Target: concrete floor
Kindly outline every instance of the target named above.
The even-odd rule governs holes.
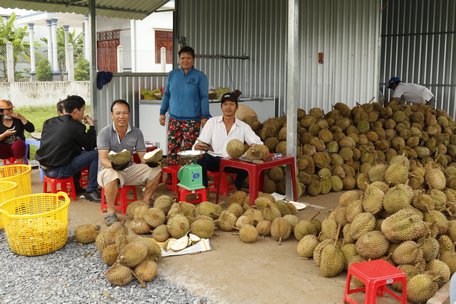
[[[325,278],[319,275],[319,270],[314,261],[300,258],[296,252],[297,241],[293,237],[279,245],[272,238],[260,239],[255,243],[247,244],[239,241],[236,233],[217,231],[216,235],[210,239],[212,251],[191,255],[167,257],[162,259],[159,265],[159,274],[184,286],[193,293],[210,299],[217,303],[260,303],[264,304],[289,303],[310,303],[317,304],[342,303],[346,276],[345,272],[333,278]],[[100,210],[100,204],[91,202],[83,199],[71,202],[69,210],[69,226],[71,230],[83,223],[99,224],[106,229],[103,221],[104,215]],[[298,200],[309,205],[296,215],[301,219],[308,219],[319,211],[318,217],[321,221],[328,214],[328,210],[336,206],[341,193],[331,193],[314,197],[303,197]],[[32,170],[32,185],[33,193],[40,193],[42,189],[42,184],[37,170]],[[444,303],[448,296],[448,288],[443,287],[441,299],[431,303]],[[388,296],[379,299],[379,304],[397,303],[397,301]],[[158,193],[172,194],[163,185],[159,185]],[[215,194],[210,194],[210,200],[215,202]],[[362,302],[363,297],[361,294],[358,298]]]

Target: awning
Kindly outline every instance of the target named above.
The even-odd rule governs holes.
[[[131,19],[143,19],[160,8],[170,0],[94,0],[96,8],[96,15],[116,18]],[[24,9],[37,11],[58,12],[67,12],[87,15],[89,11],[89,0],[0,0],[0,6],[4,8],[19,9]]]

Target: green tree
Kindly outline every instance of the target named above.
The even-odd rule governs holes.
[[[36,69],[36,79],[39,81],[48,81],[52,80],[53,73],[52,72],[50,64],[47,58],[43,58],[38,61]]]
[[[7,21],[0,17],[0,47],[6,48],[7,42],[11,42],[13,47],[13,53],[14,67],[20,61],[30,62],[30,46],[28,41],[24,41],[24,38],[28,36],[28,28],[27,26],[16,28],[14,24],[16,18],[16,14],[12,13]],[[3,66],[3,71],[6,72],[6,50],[4,54],[0,54],[0,60]]]
[[[57,49],[58,63],[60,71],[63,72],[65,71],[65,34],[63,26],[59,26],[57,29]],[[69,43],[73,44],[73,48],[74,60],[76,60],[83,54],[84,44],[83,35],[82,33],[78,34],[74,31],[69,31],[68,35],[68,39]],[[41,38],[41,40],[47,44],[47,38]]]
[[[89,61],[84,58],[82,57],[84,56],[78,56],[77,61],[75,69],[75,74],[74,76],[75,80],[80,81],[89,80],[90,78],[90,65]]]

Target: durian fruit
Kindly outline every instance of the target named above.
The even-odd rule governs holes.
[[[241,229],[243,225],[249,224],[247,225],[253,225],[253,217],[248,215],[243,215],[238,218],[237,218],[235,226],[237,229]]]
[[[233,158],[238,158],[243,155],[244,151],[244,143],[241,141],[237,139],[233,139],[229,141],[226,148],[228,155]]]
[[[151,228],[155,228],[164,223],[166,219],[166,215],[165,214],[161,209],[153,207],[154,208],[150,208],[145,212],[144,216],[144,220]]]
[[[141,237],[139,240],[144,242],[147,246],[147,257],[148,259],[152,259],[153,261],[158,262],[161,258],[161,248],[160,246],[154,238],[145,237]]]
[[[167,225],[163,224],[155,228],[152,233],[152,238],[153,238],[159,242],[163,242],[167,240],[169,237],[169,233],[167,227]]]
[[[456,272],[456,252],[452,251],[442,251],[440,254],[439,259],[446,264],[447,264],[450,269],[451,273],[452,273]]]
[[[207,217],[211,217],[216,220],[219,216],[221,211],[221,206],[213,203],[211,202],[205,201],[207,202],[202,202],[196,206],[195,210],[194,211],[195,216],[202,215],[209,216]]]
[[[271,230],[271,237],[275,240],[279,242],[279,246],[281,244],[282,240],[286,240],[289,238],[291,231],[291,226],[287,220],[282,217],[277,217],[272,221]]]
[[[227,200],[228,206],[234,203],[237,203],[242,206],[244,201],[248,195],[245,191],[239,191],[241,190],[237,191],[228,196]]]
[[[134,268],[134,272],[142,287],[145,288],[145,282],[149,282],[153,280],[157,275],[158,265],[156,262],[151,259],[146,258],[146,259],[136,266]]]
[[[213,236],[215,231],[215,225],[214,221],[210,218],[199,218],[192,222],[190,226],[191,232],[201,238],[209,238]]]
[[[95,242],[96,239],[100,230],[100,226],[91,224],[85,224],[78,226],[75,230],[75,240],[79,243],[83,244],[87,244]]]
[[[170,218],[167,222],[167,226],[168,232],[170,236],[177,239],[187,234],[190,229],[190,224],[188,219],[184,216],[180,214],[176,214]]]
[[[146,234],[150,233],[150,227],[144,219],[133,219],[129,224],[131,229],[135,234],[140,235]]]
[[[433,189],[442,190],[446,187],[446,178],[444,174],[440,169],[433,168],[431,169],[426,170],[425,176],[425,180],[428,187]]]
[[[359,199],[354,201],[347,206],[346,215],[347,220],[350,224],[356,216],[364,211],[363,208],[361,199]]]
[[[362,201],[363,209],[367,212],[369,212],[375,215],[376,214],[380,212],[383,208],[383,199],[385,195],[385,194],[382,190],[375,186],[369,185],[366,189],[366,190],[362,199]]]
[[[312,258],[315,248],[319,243],[317,236],[313,235],[306,235],[298,242],[297,249],[297,253],[300,257],[311,258]]]
[[[356,251],[363,257],[367,259],[376,259],[386,254],[389,246],[389,242],[383,234],[382,232],[378,231],[370,231],[360,236],[356,242]]]
[[[157,197],[154,202],[153,207],[160,209],[167,215],[173,203],[173,199],[168,195],[162,195],[158,197]]]
[[[119,152],[110,151],[108,154],[108,156],[111,162],[116,165],[123,165],[130,162],[132,158],[132,152],[125,149]]]
[[[264,220],[263,214],[262,211],[258,210],[254,208],[248,208],[244,213],[244,215],[246,215],[252,218],[253,222],[253,225],[256,226],[260,221]]]
[[[258,232],[256,228],[252,225],[248,224],[244,224],[239,231],[239,238],[242,242],[247,243],[252,243],[256,241],[258,237]]]
[[[280,211],[275,205],[271,204],[269,205],[267,205],[266,208],[264,208],[262,212],[263,212],[264,219],[268,220],[272,222],[273,222],[274,219],[279,217],[281,216],[281,212]]]
[[[387,213],[392,214],[402,209],[406,208],[410,206],[414,195],[413,189],[409,186],[404,184],[398,184],[388,190],[383,199],[383,206]]]
[[[358,214],[353,220],[350,225],[350,237],[354,240],[356,241],[362,235],[368,232],[373,230],[375,227],[376,223],[374,215],[368,212],[365,212]]]
[[[317,266],[320,266],[321,258],[321,253],[324,247],[334,242],[335,241],[330,239],[326,239],[322,241],[315,247],[313,254],[313,259]]]
[[[148,248],[146,243],[142,241],[133,241],[124,246],[119,254],[118,259],[119,263],[130,268],[134,267],[143,261],[146,257],[148,252]]]
[[[429,262],[437,258],[437,257],[439,253],[440,245],[438,240],[433,237],[426,237],[421,239],[420,239],[418,243],[423,252],[423,257],[426,262]]]
[[[369,181],[370,180],[371,182],[380,181],[384,181],[384,179],[385,173],[388,167],[388,165],[384,164],[377,164],[373,166],[368,170]]]
[[[136,208],[142,206],[147,206],[147,205],[144,201],[138,200],[134,202],[128,204],[126,211],[126,215],[128,219],[132,220],[134,217],[134,213]]]
[[[424,220],[425,222],[434,223],[434,227],[437,231],[439,235],[441,235],[446,234],[448,230],[449,222],[445,215],[441,212],[436,210],[429,210],[429,212],[424,213]]]
[[[321,258],[319,268],[320,266],[320,274],[325,277],[333,277],[337,275],[343,271],[345,267],[345,258],[342,251],[335,244],[331,243],[324,247],[321,252]]]
[[[271,235],[271,227],[272,223],[270,221],[266,220],[260,220],[256,226],[257,231],[259,236],[264,237]]]
[[[118,257],[118,253],[116,244],[110,244],[104,249],[101,255],[102,259],[103,262],[108,265],[112,265],[116,262]]]
[[[339,224],[337,222],[334,218],[330,217],[329,217],[322,221],[322,226],[321,233],[319,237],[320,240],[329,239],[334,239],[337,233]]]
[[[442,278],[438,282],[439,287],[442,287],[445,283],[449,281],[451,276],[451,272],[450,269],[447,264],[437,259],[435,259],[426,264],[426,271],[430,271],[435,274],[440,276]]]
[[[258,145],[254,145],[248,149],[245,153],[245,155],[246,159],[251,160],[261,160],[266,159],[269,155],[269,150],[267,146],[260,144],[256,144]]]
[[[235,227],[237,219],[236,215],[231,212],[228,210],[223,210],[220,214],[220,215],[217,222],[218,227],[223,231],[232,231]]]
[[[424,303],[428,301],[438,290],[438,284],[436,281],[439,279],[428,274],[418,274],[408,280],[407,285],[407,297],[408,301],[415,303]]]
[[[424,222],[419,215],[410,208],[406,208],[401,210],[390,216],[384,219],[381,225],[381,231],[383,232],[387,239],[393,242],[398,242],[418,239],[426,235],[429,231]]]
[[[405,241],[397,246],[393,253],[391,257],[396,264],[416,264],[419,260],[423,258],[423,252],[416,242],[412,241]]]
[[[315,235],[315,237],[318,233],[316,228],[314,224],[309,220],[301,220],[295,225],[293,230],[296,240],[300,241],[304,236],[309,235]]]
[[[162,161],[163,154],[163,150],[161,149],[155,149],[152,151],[148,152],[144,154],[144,159],[146,163],[151,164],[157,164]]]
[[[112,285],[119,286],[124,286],[128,284],[133,278],[133,277],[131,269],[121,264],[116,264],[107,270],[106,275],[107,279]]]
[[[394,185],[401,184],[406,184],[408,180],[408,175],[409,167],[405,166],[401,164],[390,164],[388,168],[385,172],[384,178],[387,183],[394,186]]]

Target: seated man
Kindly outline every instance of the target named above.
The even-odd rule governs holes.
[[[15,158],[17,164],[23,163],[26,148],[24,131],[33,132],[35,131],[34,125],[18,112],[13,112],[13,104],[8,100],[0,100],[0,115],[1,119],[0,130],[0,159],[7,159],[11,157]]]
[[[125,185],[140,185],[145,184],[145,190],[143,194],[143,201],[150,204],[150,200],[160,180],[161,174],[161,167],[151,168],[145,164],[144,157],[146,150],[144,139],[141,130],[133,126],[129,126],[130,110],[129,104],[124,100],[117,100],[112,103],[111,108],[112,118],[113,124],[107,126],[100,131],[97,140],[98,151],[101,167],[98,176],[98,182],[104,189],[107,206],[107,215],[104,220],[108,226],[118,221],[115,211],[115,200],[117,195],[118,187]],[[137,153],[142,164],[132,164],[124,169],[117,169],[111,162],[108,155],[110,151],[119,152],[125,149]]]
[[[221,108],[223,115],[211,118],[207,121],[192,149],[196,150],[210,151],[214,153],[206,153],[202,159],[198,163],[203,167],[203,183],[206,188],[208,185],[207,171],[219,171],[221,157],[229,157],[226,148],[228,143],[233,139],[237,139],[250,145],[258,144],[262,144],[261,140],[254,132],[249,125],[236,118],[235,114],[238,107],[238,98],[236,94],[232,93],[227,93],[222,96],[221,103]],[[248,175],[247,171],[235,168],[227,168],[226,172],[236,173],[237,175],[233,185],[240,191],[244,180]]]
[[[101,200],[97,182],[98,162],[98,153],[96,149],[96,133],[93,120],[89,115],[84,115],[85,107],[85,102],[83,98],[79,96],[73,95],[66,98],[63,102],[65,113],[64,115],[51,118],[44,122],[41,137],[41,146],[36,153],[35,159],[39,161],[45,175],[51,178],[65,178],[73,176],[77,195],[82,194],[83,190],[79,185],[80,172],[84,167],[89,167],[88,185],[85,194],[85,198],[89,200],[98,202]],[[82,121],[86,121],[89,127],[88,132]]]

